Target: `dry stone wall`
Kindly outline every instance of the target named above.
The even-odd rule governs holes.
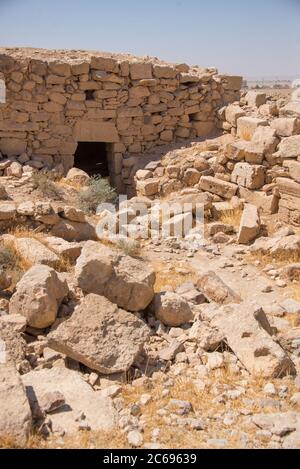
[[[184,64],[169,64],[154,58],[136,58],[132,56],[78,51],[56,51],[2,48],[0,52],[0,77],[6,84],[6,102],[0,105],[0,154],[27,166],[39,169],[45,167],[54,168],[65,173],[74,165],[74,155],[79,142],[103,142],[107,144],[108,164],[112,182],[120,192],[132,185],[135,169],[135,159],[159,146],[178,140],[206,136],[215,130],[217,121],[217,110],[223,105],[238,100],[243,78],[218,75],[216,69],[205,69]]]

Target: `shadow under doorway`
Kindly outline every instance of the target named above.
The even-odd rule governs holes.
[[[103,142],[78,142],[77,149],[75,153],[74,166],[84,171],[91,176],[95,175],[99,175],[104,178],[106,178],[110,176],[109,172],[107,154],[107,143]]]

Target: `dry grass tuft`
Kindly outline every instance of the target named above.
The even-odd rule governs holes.
[[[222,223],[234,226],[235,228],[239,228],[241,219],[243,213],[243,209],[242,207],[238,207],[238,208],[224,212],[220,215],[219,220]]]
[[[0,449],[20,449],[19,445],[18,445],[13,437],[9,436],[4,436],[0,437]]]
[[[153,267],[156,273],[156,281],[154,287],[154,291],[157,293],[164,291],[165,286],[170,286],[174,289],[178,288],[181,285],[185,283],[190,281],[195,282],[197,278],[197,272],[191,269],[188,274],[179,273],[176,269],[178,269],[179,265],[175,266],[168,266],[168,270],[166,270],[166,264],[158,262],[156,263],[152,263],[152,267]],[[186,269],[186,265],[181,266]]]
[[[249,254],[248,258],[249,262],[258,261],[260,262],[261,267],[265,267],[270,264],[274,265],[274,268],[284,267],[294,263],[300,263],[300,252],[283,251],[275,255],[274,254],[266,253],[263,251],[257,251],[257,252]]]
[[[13,241],[9,240],[2,240],[0,247],[0,265],[12,279],[12,283],[9,289],[12,291],[23,275],[31,266],[29,263],[22,259],[15,247]]]

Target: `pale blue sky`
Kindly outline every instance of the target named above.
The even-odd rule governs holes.
[[[117,52],[127,52],[137,55],[149,55],[176,62],[185,62],[202,66],[215,66],[222,72],[241,74],[247,77],[300,76],[300,0],[52,0],[0,0],[0,46],[27,46],[49,48],[87,49]]]

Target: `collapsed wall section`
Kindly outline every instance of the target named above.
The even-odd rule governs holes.
[[[121,192],[132,185],[135,169],[135,159],[161,145],[184,139],[206,136],[215,130],[217,121],[216,112],[222,105],[238,100],[243,78],[218,75],[215,69],[205,69],[184,64],[169,64],[156,59],[78,51],[52,51],[32,49],[6,49],[0,49],[0,73],[6,87],[6,101],[0,105],[0,151],[4,157],[21,159],[25,164],[38,169],[45,167],[66,173],[74,164],[74,158],[79,142],[99,142],[108,144],[107,158],[112,183]]]

